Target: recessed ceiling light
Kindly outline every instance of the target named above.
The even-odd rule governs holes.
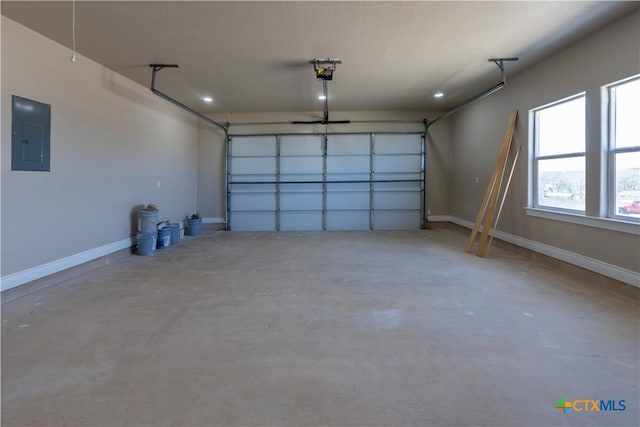
[[[209,96],[203,98],[203,100],[204,102],[211,103],[213,102],[213,98],[211,97],[207,97]]]
[[[444,94],[443,92],[436,92],[435,94],[434,92],[434,97],[437,98],[441,98],[445,95]]]
[[[320,100],[325,100],[326,98],[326,96],[324,95],[319,95],[318,98]]]

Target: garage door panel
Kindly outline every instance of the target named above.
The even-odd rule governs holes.
[[[335,157],[327,156],[327,173],[363,173],[368,174],[370,170],[370,156],[333,156]]]
[[[240,157],[238,158],[233,158],[230,163],[230,168],[233,175],[247,175],[270,174],[276,174],[276,159],[272,157]]]
[[[231,181],[230,185],[238,184],[245,185],[249,185],[241,183],[266,183],[262,185],[266,185],[268,183],[275,183],[276,176],[273,174],[258,175],[256,174],[250,174],[246,175],[234,175],[231,177],[232,181]]]
[[[422,183],[418,182],[396,180],[389,182],[373,182],[373,188],[374,192],[381,191],[421,191],[421,184]]]
[[[374,141],[374,154],[405,154],[409,153],[420,154],[422,145],[422,139],[420,135],[416,134],[376,134]]]
[[[369,230],[369,211],[328,211],[326,214],[326,220],[327,230],[332,230],[336,231],[341,230]]]
[[[373,170],[377,173],[395,173],[399,172],[414,173],[420,173],[421,169],[421,155],[386,155],[384,156],[374,156],[373,163]]]
[[[280,190],[282,193],[303,192],[301,193],[309,192],[322,193],[323,190],[322,183],[301,183],[295,182],[297,183],[280,183]],[[320,179],[321,182],[321,175],[319,175]]]
[[[378,173],[374,174],[374,181],[377,181],[381,183],[385,183],[390,181],[405,182],[409,182],[418,186],[420,185],[419,181],[421,177],[421,173],[398,173],[389,172],[385,173]]]
[[[369,134],[351,134],[347,135],[329,135],[327,143],[327,155],[340,154],[359,154],[370,155],[370,150],[371,138]]]
[[[276,185],[269,183],[234,183],[229,185],[229,189],[231,193],[253,192],[262,193],[276,193]]]
[[[253,156],[257,155],[272,156],[276,155],[276,136],[249,136],[247,137],[234,137],[231,139],[230,150],[230,154],[235,157],[240,156]]]
[[[363,209],[368,210],[370,205],[370,192],[327,192],[326,201],[327,210],[342,210]]]
[[[232,194],[230,198],[231,211],[249,211],[276,210],[276,197],[275,193],[270,194],[252,193],[241,193],[237,194]]]
[[[298,211],[294,212],[286,211],[282,211],[280,214],[280,231],[322,231],[322,211],[317,211],[302,212]]]
[[[315,156],[313,157],[284,157],[280,159],[280,173],[283,174],[322,174],[323,168],[323,157]]]
[[[311,184],[318,183],[321,185],[323,177],[323,174],[281,174],[280,177],[280,181],[282,184],[291,185],[301,183],[307,183]],[[286,184],[290,182],[292,184]]]
[[[356,182],[340,183],[336,183],[328,182],[326,186],[328,192],[349,191],[360,191],[369,192],[370,185],[369,182]]]
[[[323,139],[322,136],[312,135],[307,136],[301,135],[296,135],[294,136],[282,136],[280,139],[280,153],[282,156],[291,155],[322,155],[322,143]]]
[[[327,174],[327,185],[340,186],[345,186],[347,189],[350,185],[357,184],[364,182],[368,189],[369,173],[345,174],[340,174],[334,173],[332,174]]]
[[[418,210],[420,209],[421,197],[420,192],[416,191],[399,191],[395,192],[389,191],[383,192],[375,192],[373,199],[374,203],[373,204],[374,209],[393,210],[393,209],[400,210],[405,210],[409,209]]]
[[[419,229],[421,224],[423,193],[423,142],[421,134],[345,134],[341,135],[328,135],[325,152],[324,135],[293,135],[253,137],[232,137],[228,162],[229,168],[229,221],[231,230],[320,230]]]
[[[231,230],[246,231],[276,231],[276,212],[232,212],[229,218]]]
[[[280,209],[284,211],[289,210],[296,210],[300,211],[309,210],[322,210],[322,201],[323,203],[322,193],[299,193],[301,192],[292,193],[280,192]]]

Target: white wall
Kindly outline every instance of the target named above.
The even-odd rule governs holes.
[[[224,136],[222,132],[203,122],[199,122],[198,209],[203,217],[225,218],[225,179],[224,175],[225,155]],[[437,129],[431,129],[426,138],[427,175],[426,204],[432,215],[448,215],[449,205],[451,162],[450,135],[450,119],[444,119]],[[288,122],[322,119],[322,112],[282,112],[280,113],[244,113],[223,114],[213,117],[216,121],[232,123],[229,133],[235,135],[303,133],[324,133],[324,125],[295,125]],[[423,118],[434,119],[441,112],[397,111],[330,111],[330,120],[349,120],[356,121],[383,120],[414,121],[420,123],[357,123],[329,125],[327,131],[331,133],[412,132],[424,132]],[[272,123],[273,121],[285,124],[238,126],[232,124],[244,123]]]
[[[197,119],[152,94],[149,90],[80,55],[75,64],[69,61],[70,50],[2,16],[2,51],[1,102],[2,106],[1,147],[2,208],[1,269],[3,284],[16,282],[16,274],[105,246],[116,247],[127,242],[136,231],[135,209],[140,205],[153,202],[159,206],[161,218],[182,219],[197,208]],[[51,172],[11,171],[11,95],[18,95],[51,105]]]
[[[226,198],[225,175],[226,168],[225,153],[225,137],[223,131],[204,121],[198,119],[198,173],[197,177],[198,187],[198,192],[197,209],[199,214],[207,220],[214,218],[219,222],[224,221],[225,215],[225,202]]]
[[[510,78],[504,89],[454,116],[452,127],[453,151],[453,172],[451,211],[452,216],[469,221],[474,221],[489,179],[493,169],[511,109],[519,109],[516,140],[523,148],[498,228],[505,232],[636,272],[640,272],[640,239],[638,235],[528,216],[523,208],[527,206],[528,182],[528,110],[583,91],[587,93],[587,168],[594,172],[587,180],[587,215],[598,216],[601,208],[599,174],[602,162],[601,113],[601,87],[626,77],[640,73],[640,10],[606,27],[516,76]],[[480,184],[475,183],[475,176],[480,177]]]

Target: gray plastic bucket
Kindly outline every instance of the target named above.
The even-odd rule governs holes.
[[[157,229],[158,217],[159,210],[145,210],[143,209],[138,211],[138,232],[144,234],[155,234]]]
[[[172,227],[165,227],[159,230],[158,229],[157,247],[158,249],[162,249],[168,247],[171,243],[171,235]]]
[[[173,245],[178,243],[180,239],[180,228],[178,223],[171,223],[171,233],[170,244]]]
[[[200,235],[201,231],[201,226],[202,220],[201,218],[199,219],[188,219],[188,227],[187,234],[190,236],[196,236]]]
[[[145,256],[152,255],[155,250],[156,242],[156,234],[146,234],[139,233],[137,236],[137,252],[136,250],[137,255]]]

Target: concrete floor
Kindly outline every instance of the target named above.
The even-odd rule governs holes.
[[[186,240],[151,257],[130,256],[95,271],[2,303],[2,426],[101,425],[119,426],[240,425],[638,425],[639,379],[639,290],[615,284],[608,287],[535,264],[524,255],[493,245],[489,260],[463,253],[468,234],[452,227],[416,232],[238,233],[217,232]],[[626,412],[562,413],[554,408],[558,399],[625,399]]]

